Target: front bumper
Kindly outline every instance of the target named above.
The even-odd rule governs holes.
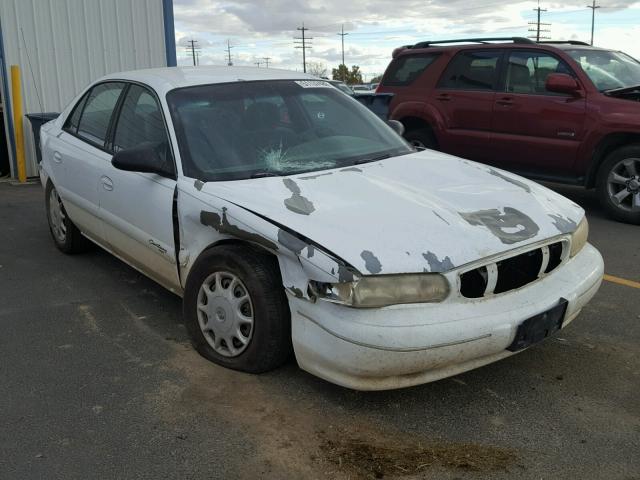
[[[543,279],[517,290],[484,299],[465,299],[460,297],[436,304],[400,305],[378,309],[354,309],[322,301],[314,303],[290,296],[289,300],[292,317],[292,338],[297,361],[301,368],[333,383],[358,390],[381,390],[399,388],[430,382],[482,366],[514,354],[506,349],[513,341],[517,328],[523,321],[556,305],[562,296],[568,303],[563,328],[575,318],[583,307],[597,292],[603,277],[604,265],[600,253],[588,243],[580,253]]]

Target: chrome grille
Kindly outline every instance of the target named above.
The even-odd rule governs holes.
[[[533,282],[556,269],[563,261],[569,244],[565,241],[560,241],[539,247],[511,257],[499,259],[495,261],[462,273],[460,277],[460,294],[467,298],[477,298],[504,293],[524,286]]]

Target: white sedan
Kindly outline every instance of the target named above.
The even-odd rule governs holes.
[[[183,298],[184,320],[196,350],[211,361],[230,368],[257,374],[283,364],[293,351],[300,367],[331,382],[361,390],[391,389],[433,381],[496,361],[537,343],[572,321],[598,289],[604,272],[599,252],[587,242],[588,227],[582,208],[542,186],[507,172],[432,151],[415,152],[395,131],[360,104],[325,82],[296,72],[234,67],[202,67],[144,70],[106,76],[85,89],[58,118],[42,127],[41,181],[45,187],[49,226],[56,245],[66,254],[83,250],[90,239]]]

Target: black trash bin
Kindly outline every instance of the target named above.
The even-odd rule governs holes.
[[[354,98],[367,107],[380,118],[385,121],[388,119],[389,109],[390,103],[394,95],[393,93],[355,93]]]
[[[40,163],[42,158],[41,154],[40,143],[40,129],[42,125],[50,121],[55,119],[59,116],[59,112],[45,112],[43,113],[37,113],[27,114],[26,116],[30,121],[32,128],[36,150],[36,155],[38,163]]]

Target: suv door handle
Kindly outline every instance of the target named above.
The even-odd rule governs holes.
[[[104,189],[108,191],[112,191],[113,189],[113,184],[112,180],[108,177],[106,176],[102,176],[101,178],[102,184]]]
[[[60,164],[62,161],[62,155],[58,152],[56,150],[53,154],[53,158],[54,162]]]
[[[512,98],[510,97],[504,97],[502,98],[497,100],[496,103],[503,106],[512,106],[514,103]]]
[[[451,100],[451,96],[448,94],[438,94],[440,95],[436,96],[436,99],[440,101],[449,101]]]

